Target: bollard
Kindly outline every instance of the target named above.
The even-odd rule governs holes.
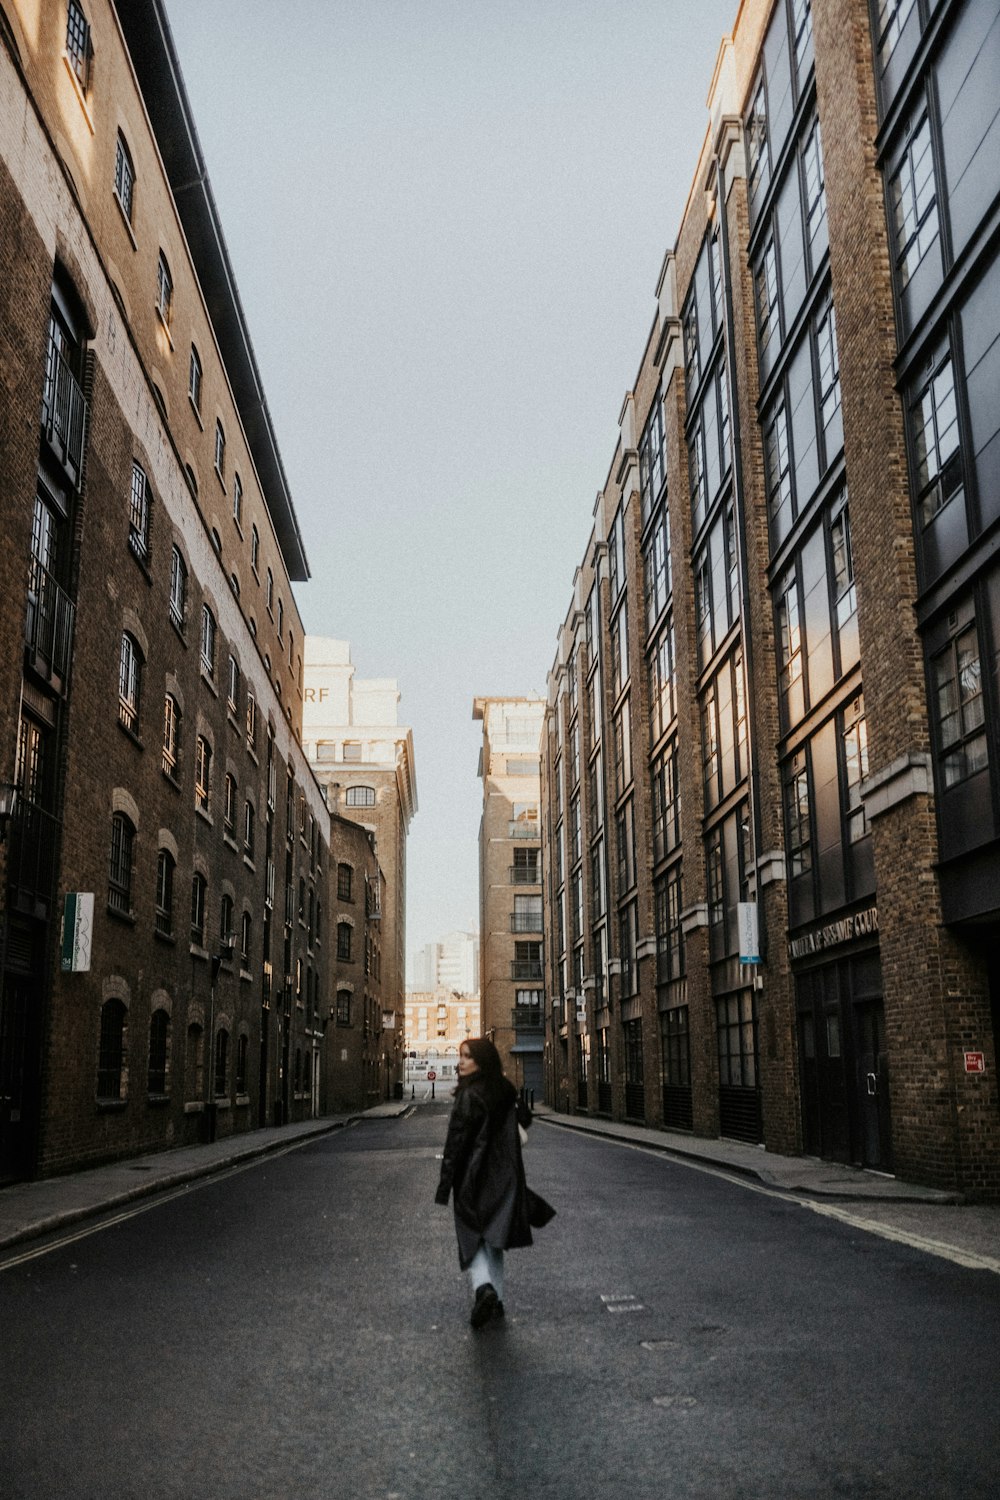
[[[415,1085],[411,1085],[411,1100],[415,1100]]]

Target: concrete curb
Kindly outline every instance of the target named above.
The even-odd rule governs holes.
[[[956,1205],[964,1202],[962,1195],[930,1188],[924,1189],[888,1179],[884,1192],[878,1189],[876,1177],[866,1178],[864,1191],[845,1185],[834,1186],[820,1182],[787,1182],[776,1172],[705,1151],[688,1150],[672,1141],[661,1140],[651,1131],[648,1136],[623,1133],[610,1124],[605,1128],[602,1123],[579,1123],[570,1117],[562,1117],[548,1110],[535,1110],[535,1119],[577,1133],[644,1147],[683,1162],[698,1164],[758,1181],[769,1188],[795,1196],[809,1196],[848,1202],[887,1202],[895,1204]]]
[[[12,1232],[0,1232],[0,1250],[16,1246],[133,1203],[221,1173],[241,1164],[256,1162],[269,1155],[320,1139],[362,1120],[364,1115],[354,1115],[333,1121],[326,1127],[280,1139],[271,1140],[211,1161],[196,1163],[166,1174],[139,1181],[131,1188],[117,1191],[102,1199],[77,1204],[34,1221]],[[115,1162],[116,1167],[135,1168],[136,1162]]]

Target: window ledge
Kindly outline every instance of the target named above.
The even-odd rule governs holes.
[[[138,244],[133,227],[123,203],[117,191],[112,189],[113,196],[119,211],[125,229],[131,243],[134,252],[138,251]]]
[[[155,303],[154,306],[155,315],[163,330],[171,353],[174,353],[175,348],[169,324],[159,303]]]
[[[107,912],[108,916],[125,925],[135,927],[135,917],[132,911],[125,912],[108,902],[107,905]]]
[[[169,1094],[152,1093],[147,1096],[147,1105],[152,1108],[160,1108],[169,1105],[171,1101]]]
[[[229,1111],[232,1107],[232,1103],[228,1096],[215,1096],[213,1102],[217,1114]]]
[[[214,820],[209,812],[196,803],[195,810],[196,815],[206,822],[209,826],[214,827]]]
[[[231,850],[238,853],[238,846],[232,834],[228,831],[224,829],[223,836],[223,843]]]
[[[202,681],[208,688],[214,697],[218,698],[218,689],[212,676],[202,660],[201,667],[201,677]]]
[[[208,951],[196,943],[192,941],[189,947],[189,951],[191,956],[203,961],[208,961],[209,957]]]
[[[239,979],[241,982],[252,983],[252,975],[250,971],[241,966],[239,973]]]
[[[197,1100],[185,1102],[183,1110],[185,1115],[192,1115],[202,1113],[204,1109],[203,1101]]]
[[[235,1101],[236,1108],[244,1108],[249,1107],[250,1099],[248,1094],[238,1094]]]
[[[217,464],[213,464],[213,469],[222,491],[224,494],[228,494],[225,477],[219,468]]]
[[[242,736],[243,728],[236,713],[231,705],[227,705],[227,721],[230,727],[238,737]]]
[[[182,644],[187,650],[188,644],[185,633],[183,621],[179,620],[172,610],[168,610],[168,616],[170,623]]]
[[[148,586],[152,587],[154,581],[153,576],[147,561],[148,548],[144,556],[133,543],[130,534],[128,545],[128,550],[135,564],[140,571]]]
[[[119,728],[123,733],[139,750],[143,750],[144,746],[140,737],[136,731],[128,727],[119,716],[118,722]]]
[[[182,789],[181,784],[177,776],[169,771],[161,767],[162,776],[173,789],[174,791],[179,793]]]
[[[96,133],[93,117],[85,93],[68,54],[64,51],[63,60],[92,136]]]
[[[244,852],[243,861],[247,868],[256,874],[256,866],[253,857]]]
[[[199,407],[192,396],[189,389],[188,394],[189,404],[191,408],[199,427],[203,433],[205,429],[204,424]]]
[[[176,946],[176,936],[172,933],[167,933],[154,928],[153,936],[160,943],[170,946]]]
[[[103,1099],[99,1098],[95,1101],[98,1112],[104,1114],[119,1113],[123,1113],[126,1109],[128,1105],[128,1099]]]

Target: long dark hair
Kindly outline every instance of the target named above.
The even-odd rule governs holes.
[[[462,1043],[477,1066],[478,1071],[465,1077],[460,1077],[455,1090],[456,1095],[471,1085],[478,1084],[484,1087],[491,1108],[509,1095],[516,1095],[515,1087],[505,1078],[501,1056],[493,1042],[487,1038],[468,1038]]]

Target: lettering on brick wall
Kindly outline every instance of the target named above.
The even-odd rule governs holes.
[[[877,933],[879,929],[877,905],[790,940],[789,945],[789,958],[796,959]]]

